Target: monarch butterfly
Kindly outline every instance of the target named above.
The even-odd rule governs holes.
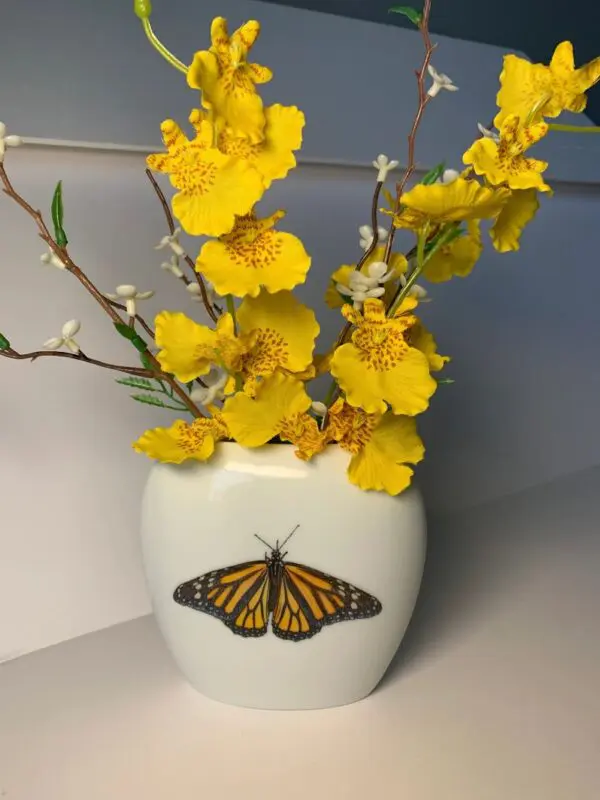
[[[256,538],[270,549],[261,561],[251,561],[212,571],[181,584],[174,591],[173,599],[179,604],[218,618],[235,634],[245,637],[259,637],[267,633],[269,619],[274,634],[281,639],[299,641],[310,638],[319,632],[323,626],[342,621],[373,617],[381,613],[382,605],[375,597],[340,579],[301,564],[283,561],[288,552],[282,552],[283,547],[300,526],[296,526],[280,546],[277,540],[275,548],[255,533]]]

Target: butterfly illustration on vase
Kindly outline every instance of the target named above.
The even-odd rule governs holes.
[[[284,561],[287,552],[281,551],[299,526],[296,526],[281,544],[277,541],[274,547],[255,534],[256,538],[269,548],[263,560],[251,561],[212,571],[178,585],[172,598],[179,604],[218,618],[235,634],[245,637],[258,637],[267,634],[269,619],[274,634],[281,639],[299,641],[310,638],[319,632],[324,626],[339,622],[374,617],[382,611],[382,605],[375,597],[345,581],[301,564]]]

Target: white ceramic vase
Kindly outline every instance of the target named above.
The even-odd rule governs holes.
[[[347,453],[334,446],[308,464],[296,458],[291,445],[273,444],[251,451],[226,442],[208,464],[156,465],[152,468],[143,500],[142,537],[145,569],[156,619],[172,655],[189,682],[206,696],[230,704],[267,709],[307,709],[343,705],[365,698],[381,680],[402,639],[413,610],[422,577],[426,546],[426,526],[420,493],[413,487],[397,497],[360,490],[346,480]],[[281,543],[295,530],[283,548]]]

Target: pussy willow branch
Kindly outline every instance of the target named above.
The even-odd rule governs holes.
[[[79,354],[75,354],[61,351],[35,351],[27,353],[21,353],[11,348],[0,351],[0,356],[6,357],[19,360],[27,360],[34,361],[41,357],[52,357],[65,358],[128,374],[146,378],[155,378],[156,376],[152,370],[113,364],[102,361],[89,357],[80,351]]]
[[[416,137],[426,107],[432,98],[425,92],[425,78],[435,46],[431,41],[429,31],[429,22],[431,10],[431,0],[425,0],[422,17],[419,27],[425,49],[423,61],[420,68],[416,73],[418,93],[418,105],[411,130],[408,136],[408,153],[407,166],[403,176],[396,186],[396,200],[394,213],[398,212],[402,195],[407,183],[416,169],[415,155]],[[384,262],[388,263],[390,258],[396,230],[392,220],[384,258]]]
[[[71,258],[66,247],[60,247],[50,233],[39,210],[34,209],[14,188],[2,163],[0,163],[0,181],[3,185],[3,192],[20,206],[35,222],[39,230],[39,234],[53,252],[65,265],[66,270],[75,276],[109,316],[114,323],[125,324],[124,320],[113,307],[110,301],[106,298],[102,294],[89,278]],[[144,353],[154,370],[152,374],[169,384],[194,417],[204,416],[200,410],[185,391],[173,377],[163,372],[159,363],[147,348]]]
[[[207,312],[215,324],[218,319],[217,315],[210,301],[202,276],[196,271],[194,262],[190,256],[186,254],[184,259],[198,283],[203,303]],[[146,168],[145,172],[154,189],[161,203],[167,223],[170,234],[173,235],[175,231],[175,226],[174,219],[165,196],[150,170]],[[181,279],[188,285],[192,282],[185,276]]]

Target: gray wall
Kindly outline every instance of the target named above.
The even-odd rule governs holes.
[[[600,279],[590,244],[598,218],[597,186],[578,183],[584,163],[596,168],[593,138],[554,139],[556,190],[526,234],[521,252],[501,257],[489,247],[472,277],[434,288],[426,316],[443,352],[454,356],[448,372],[457,382],[441,389],[421,423],[429,453],[421,475],[431,511],[440,516],[600,463],[600,432],[595,421],[600,393],[598,290]],[[148,610],[137,546],[137,507],[149,463],[129,450],[129,442],[147,426],[167,423],[164,414],[136,406],[107,372],[47,359],[32,365],[1,361],[0,426],[0,660],[142,614]],[[126,4],[112,0],[100,6],[59,0],[51,5],[22,0],[0,29],[0,117],[13,131],[35,136],[137,144],[152,140],[152,126],[171,113],[183,118],[192,99],[177,86],[178,77],[145,44]],[[219,11],[238,20],[257,15],[266,27],[259,54],[277,70],[271,98],[304,107],[308,114],[307,152],[315,161],[331,158],[368,163],[379,151],[403,158],[403,137],[415,102],[409,67],[419,61],[414,33],[242,1],[219,3]],[[163,232],[162,214],[145,180],[142,154],[32,147],[10,153],[6,163],[17,185],[33,204],[47,209],[54,183],[63,177],[73,254],[103,291],[125,281],[158,291],[148,306],[148,316],[165,306],[198,313],[176,283],[158,269],[162,257],[151,248]],[[21,349],[35,349],[71,316],[84,322],[81,338],[91,356],[126,360],[131,353],[69,276],[39,265],[40,244],[30,220],[0,197],[0,329]],[[368,167],[302,165],[287,181],[274,184],[264,206],[288,208],[287,227],[302,237],[314,261],[309,283],[299,294],[316,305],[327,341],[339,330],[339,318],[320,301],[332,270],[357,258],[357,227],[368,219],[374,171]],[[424,165],[465,148],[477,120],[486,119],[493,102],[501,54],[497,49],[446,39],[435,62],[461,85],[461,92],[437,98],[420,149]],[[194,9],[199,24],[185,25],[183,0],[164,5],[156,0],[157,30],[183,55],[205,44],[209,4]],[[375,99],[367,101],[360,80],[367,67],[397,57],[400,63],[398,83],[380,71]],[[306,48],[291,67],[282,54]],[[367,57],[358,58],[358,43],[368,41]],[[394,108],[383,106],[385,96],[394,96]],[[368,101],[375,112],[365,116],[362,109]],[[314,62],[301,73],[309,51]],[[26,22],[35,15],[40,29]],[[65,73],[67,56],[74,68]]]

